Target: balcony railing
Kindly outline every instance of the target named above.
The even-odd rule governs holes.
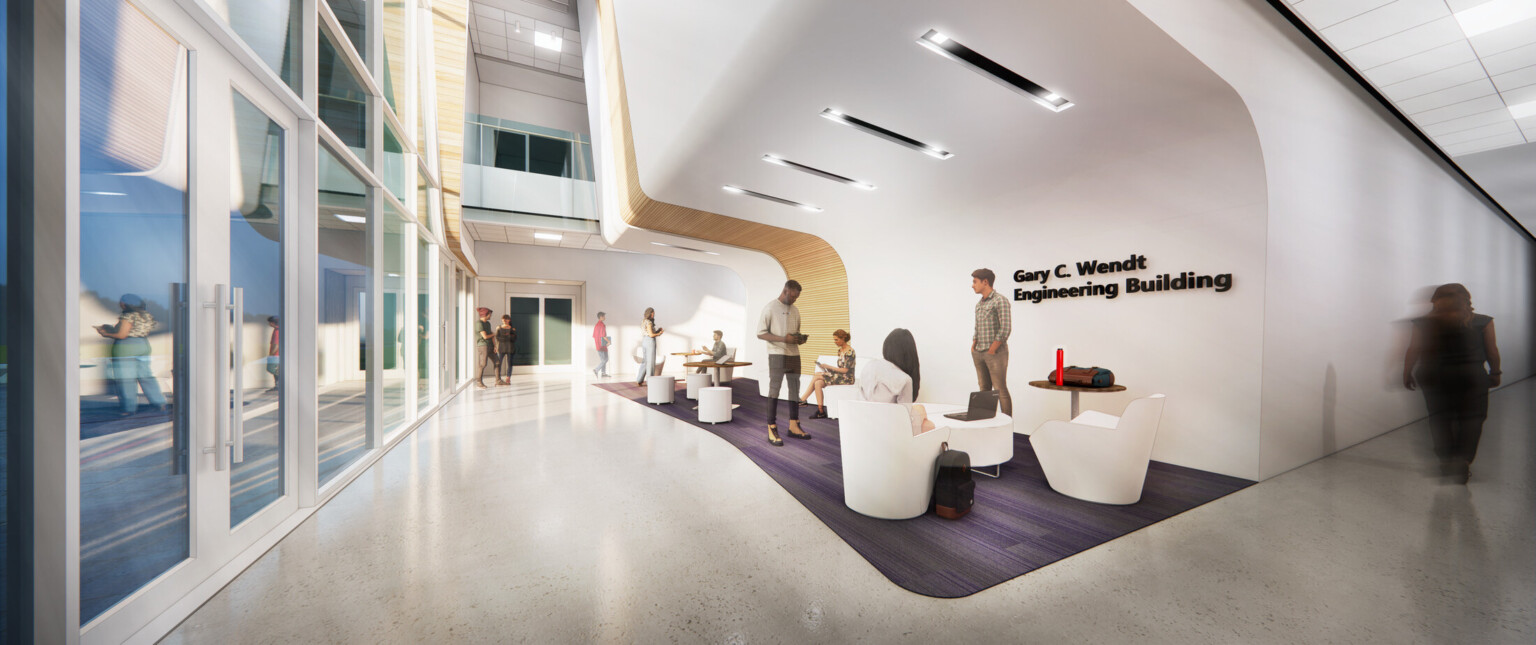
[[[596,221],[596,192],[590,136],[483,115],[469,114],[466,119],[462,202],[466,208]]]

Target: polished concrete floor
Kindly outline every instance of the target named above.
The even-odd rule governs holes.
[[[733,447],[704,431],[589,386],[590,377],[518,376],[510,387],[464,392],[169,635],[167,643],[415,642],[613,643],[945,642],[1446,643],[1528,643],[1536,641],[1536,446],[1536,379],[1495,392],[1474,479],[1466,487],[1436,478],[1424,426],[1404,428],[967,598],[942,601],[896,588]]]

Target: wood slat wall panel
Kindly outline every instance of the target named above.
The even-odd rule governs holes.
[[[473,274],[474,270],[462,248],[467,242],[463,228],[461,203],[464,123],[467,74],[468,24],[468,0],[435,0],[432,4],[434,46],[434,72],[437,94],[437,119],[440,178],[442,182],[442,200],[445,235],[448,246]]]
[[[801,283],[804,292],[796,304],[802,315],[802,329],[812,337],[801,349],[804,356],[836,354],[831,334],[835,329],[849,327],[849,294],[846,271],[839,255],[826,241],[814,235],[653,200],[644,194],[639,179],[615,18],[611,0],[597,0],[604,64],[604,81],[613,99],[608,108],[608,118],[614,133],[613,152],[622,218],[631,226],[763,252],[777,260],[788,277]],[[809,374],[814,371],[813,361],[803,361],[802,373]],[[756,318],[757,306],[749,302],[748,316]]]

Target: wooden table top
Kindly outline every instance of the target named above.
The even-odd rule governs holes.
[[[1079,392],[1102,393],[1109,393],[1125,391],[1126,387],[1118,384],[1105,387],[1088,387],[1065,385],[1059,386],[1053,381],[1040,380],[1038,381],[1030,381],[1027,385],[1043,389],[1060,391]]]
[[[692,362],[684,363],[685,367],[727,368],[731,367],[746,366],[753,365],[749,362],[740,362],[736,361],[719,363],[705,361],[703,362]]]

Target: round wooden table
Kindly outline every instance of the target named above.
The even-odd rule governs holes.
[[[731,361],[720,363],[709,361],[700,361],[684,363],[684,368],[711,368],[714,370],[713,385],[718,387],[720,382],[720,370],[724,368],[732,368],[753,365],[749,362]]]
[[[1070,410],[1071,414],[1070,419],[1075,419],[1079,414],[1079,393],[1085,392],[1092,393],[1109,393],[1126,391],[1126,387],[1118,384],[1105,387],[1086,387],[1066,385],[1057,386],[1054,381],[1039,380],[1041,381],[1030,381],[1028,385],[1041,389],[1071,392],[1071,398]]]

